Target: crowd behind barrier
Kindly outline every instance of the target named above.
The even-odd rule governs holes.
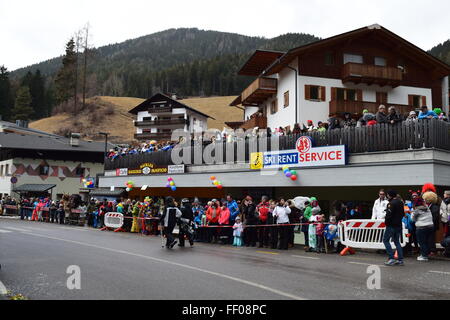
[[[425,106],[421,107],[421,111],[412,111],[407,115],[399,113],[393,105],[387,110],[386,106],[380,105],[377,114],[370,113],[367,109],[362,110],[362,116],[358,118],[358,115],[349,113],[337,114],[330,114],[328,120],[320,121],[315,125],[312,120],[308,120],[306,124],[302,124],[296,123],[292,129],[283,127],[262,129],[255,127],[247,135],[247,137],[255,137],[263,135],[269,137],[273,135],[278,136],[287,136],[296,135],[309,132],[325,132],[331,130],[344,128],[353,128],[370,127],[379,124],[395,125],[408,124],[413,124],[419,121],[433,119],[437,119],[448,122],[448,116],[439,108],[435,108],[431,111]],[[182,141],[159,141],[152,140],[152,141],[114,148],[109,151],[107,155],[108,159],[112,160],[130,155],[172,150],[176,146]],[[201,139],[203,143],[209,143],[222,141],[230,143],[235,142],[243,138],[235,135],[233,131],[224,128],[222,132],[217,132],[215,135],[207,134]],[[200,140],[192,134],[191,140],[194,145]],[[249,117],[257,117],[262,116],[260,111]]]
[[[328,252],[340,253],[344,247],[338,237],[338,223],[349,220],[359,220],[363,219],[382,221],[388,226],[392,219],[389,207],[392,201],[400,201],[402,208],[399,216],[403,224],[408,230],[409,240],[404,249],[406,255],[420,253],[419,258],[427,259],[437,253],[436,242],[436,234],[440,234],[443,239],[441,243],[445,250],[444,255],[449,255],[450,236],[449,227],[450,205],[450,191],[445,192],[443,198],[438,197],[434,186],[427,184],[421,191],[409,193],[409,200],[404,201],[400,195],[388,199],[384,190],[380,190],[379,197],[369,212],[352,203],[338,202],[329,212],[325,212],[320,208],[318,199],[314,197],[297,197],[289,200],[281,199],[274,200],[264,196],[257,202],[249,196],[237,201],[229,195],[224,199],[211,199],[203,204],[197,199],[182,199],[179,203],[173,198],[172,206],[182,212],[178,220],[179,229],[178,242],[184,247],[184,240],[188,239],[191,245],[197,242],[229,244],[230,245],[288,250],[294,246],[295,233],[303,233],[306,251],[319,253]],[[55,202],[48,199],[23,199],[16,204],[16,211],[22,220],[39,221],[50,223],[69,224],[99,228],[105,228],[104,218],[107,212],[117,212],[123,214],[124,222],[120,231],[150,235],[161,235],[161,218],[169,208],[165,199],[158,197],[147,197],[142,201],[127,199],[119,199],[112,201],[92,199],[87,203],[80,201],[75,205],[67,199]],[[15,199],[5,198],[2,202],[2,210],[11,212]]]

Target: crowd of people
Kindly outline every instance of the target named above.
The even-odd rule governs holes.
[[[231,143],[249,137],[256,137],[265,136],[270,137],[273,135],[279,136],[296,135],[309,132],[323,132],[330,130],[345,128],[358,128],[380,124],[398,125],[401,124],[409,124],[426,119],[437,119],[448,122],[448,116],[439,108],[431,110],[426,106],[421,107],[421,111],[412,111],[407,115],[401,114],[396,108],[392,106],[388,108],[384,105],[380,105],[376,114],[370,113],[366,108],[362,112],[362,116],[358,118],[350,113],[336,114],[330,114],[327,121],[318,121],[316,125],[312,120],[308,120],[306,125],[294,124],[293,129],[280,127],[273,129],[270,128],[264,129],[256,127],[251,130],[243,137],[237,134],[232,130],[225,128],[221,131],[218,130],[214,133],[209,132],[203,134],[202,139],[192,134],[191,137],[192,144],[217,142],[221,141]],[[110,150],[107,155],[108,159],[112,160],[129,155],[171,150],[178,144],[183,143],[184,139],[182,138],[177,141],[168,141],[158,142],[154,140],[121,147],[118,146]],[[262,113],[258,112],[251,116],[259,117]]]
[[[376,114],[370,113],[367,109],[363,109],[361,118],[355,118],[355,116],[350,113],[336,114],[330,114],[328,120],[323,122],[319,121],[316,126],[312,120],[308,120],[306,126],[304,123],[302,129],[299,123],[295,124],[292,130],[281,127],[275,129],[273,133],[279,136],[294,134],[299,134],[309,132],[323,132],[329,130],[345,128],[357,128],[379,124],[390,124],[388,125],[408,124],[427,119],[437,119],[448,122],[448,117],[440,108],[436,108],[433,110],[429,110],[428,106],[423,106],[420,111],[412,111],[407,115],[401,114],[396,108],[392,106],[387,109],[385,105],[380,105]],[[271,135],[272,130],[268,129],[268,131]]]
[[[114,201],[92,199],[88,202],[63,200],[54,202],[49,199],[22,199],[19,203],[19,213],[22,219],[64,224],[70,223],[102,229],[105,225],[105,214],[109,212],[118,212],[124,215],[122,231],[150,235],[161,235],[161,228],[166,238],[166,248],[172,248],[177,244],[183,248],[187,239],[192,247],[195,242],[218,243],[231,245],[285,250],[294,247],[295,233],[304,233],[304,249],[309,252],[332,252],[339,253],[344,248],[338,239],[337,226],[339,221],[361,219],[384,220],[386,225],[384,241],[389,258],[388,265],[403,265],[403,256],[419,253],[418,261],[427,261],[429,257],[436,254],[436,232],[442,232],[445,236],[441,244],[446,249],[445,254],[449,256],[450,238],[449,226],[450,208],[450,191],[445,192],[443,198],[438,197],[435,186],[426,183],[420,191],[410,192],[408,200],[404,200],[397,192],[380,190],[378,199],[374,203],[371,213],[361,212],[357,205],[339,202],[330,212],[323,212],[316,197],[297,197],[293,199],[270,199],[266,195],[256,201],[250,195],[238,201],[230,195],[223,199],[212,199],[203,203],[198,198],[192,199],[183,198],[178,202],[175,198],[147,197],[142,201],[127,199],[118,199]],[[399,243],[403,222],[410,235],[409,241],[403,251]],[[397,246],[398,258],[394,260],[394,254],[390,246],[391,238]],[[174,238],[172,233],[177,224],[179,228],[178,239]]]
[[[421,191],[410,191],[409,200],[404,200],[396,191],[391,190],[386,193],[383,189],[379,191],[379,198],[375,201],[372,212],[372,220],[384,220],[386,227],[383,240],[389,259],[385,265],[403,265],[403,259],[404,255],[411,255],[419,252],[418,261],[428,261],[429,257],[436,255],[437,250],[436,245],[436,233],[443,233],[443,239],[441,244],[445,249],[445,255],[449,256],[450,240],[449,220],[450,216],[450,191],[445,191],[442,199],[438,196],[434,185],[428,183],[423,186]],[[409,240],[403,251],[400,241],[402,230],[402,223],[404,224],[409,234]],[[394,243],[398,254],[398,258],[396,258],[390,244],[391,239]]]
[[[160,151],[165,151],[172,150],[178,142],[169,141],[163,142],[158,142],[154,140],[141,143],[136,143],[131,145],[123,146],[117,146],[109,151],[107,155],[107,159],[113,160],[119,157],[123,157],[128,155],[148,153]]]

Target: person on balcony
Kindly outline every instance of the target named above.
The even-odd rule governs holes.
[[[339,129],[341,126],[340,122],[336,115],[337,114],[330,114],[329,117],[328,121],[329,127],[330,130],[337,129]]]
[[[389,109],[389,113],[387,117],[389,124],[393,125],[400,124],[403,120],[401,114],[397,113],[395,107],[390,107]]]
[[[317,129],[316,125],[315,127],[312,120],[308,120],[307,122],[307,126],[305,126],[307,132],[312,132],[317,130]]]
[[[411,111],[408,116],[406,120],[405,121],[406,124],[410,124],[414,123],[418,121],[417,114],[415,111]]]
[[[376,120],[378,124],[385,123],[389,123],[388,116],[386,113],[386,108],[384,105],[380,105],[377,113],[376,114]]]
[[[356,121],[353,119],[351,114],[347,112],[345,114],[344,112],[343,119],[344,117],[342,124],[343,124],[343,128],[351,128],[356,127]]]
[[[295,123],[294,126],[292,133],[292,134],[296,135],[301,134],[301,129],[299,123]]]
[[[421,111],[419,114],[418,118],[419,120],[428,119],[438,119],[438,115],[433,111],[428,109],[428,107],[427,106],[423,106],[421,107]]]

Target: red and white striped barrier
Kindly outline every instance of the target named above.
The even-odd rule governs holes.
[[[384,233],[386,228],[384,220],[349,220],[338,223],[338,232],[341,243],[349,248],[374,249],[385,249],[383,242]],[[402,232],[400,240],[402,247],[406,246],[409,240],[407,235],[408,231],[402,223]],[[391,245],[394,246],[394,245],[391,241]]]
[[[105,226],[109,228],[117,229],[122,227],[124,222],[124,217],[122,213],[112,212],[107,212],[104,219]]]

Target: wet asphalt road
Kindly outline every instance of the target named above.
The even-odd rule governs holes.
[[[404,267],[384,267],[385,256],[369,253],[358,253],[354,256],[343,257],[333,254],[306,253],[298,248],[285,251],[196,243],[194,248],[176,248],[172,250],[162,249],[159,237],[123,233],[103,232],[88,228],[56,225],[0,218],[0,282],[14,294],[21,294],[28,299],[157,299],[227,300],[306,299],[381,299],[385,300],[400,299],[450,299],[450,261],[433,260],[427,263],[419,262],[412,258],[406,258]],[[371,290],[367,288],[367,268],[371,265],[379,265],[381,273],[381,289]],[[69,290],[66,285],[68,277],[67,268],[72,265],[79,266],[81,290]]]

